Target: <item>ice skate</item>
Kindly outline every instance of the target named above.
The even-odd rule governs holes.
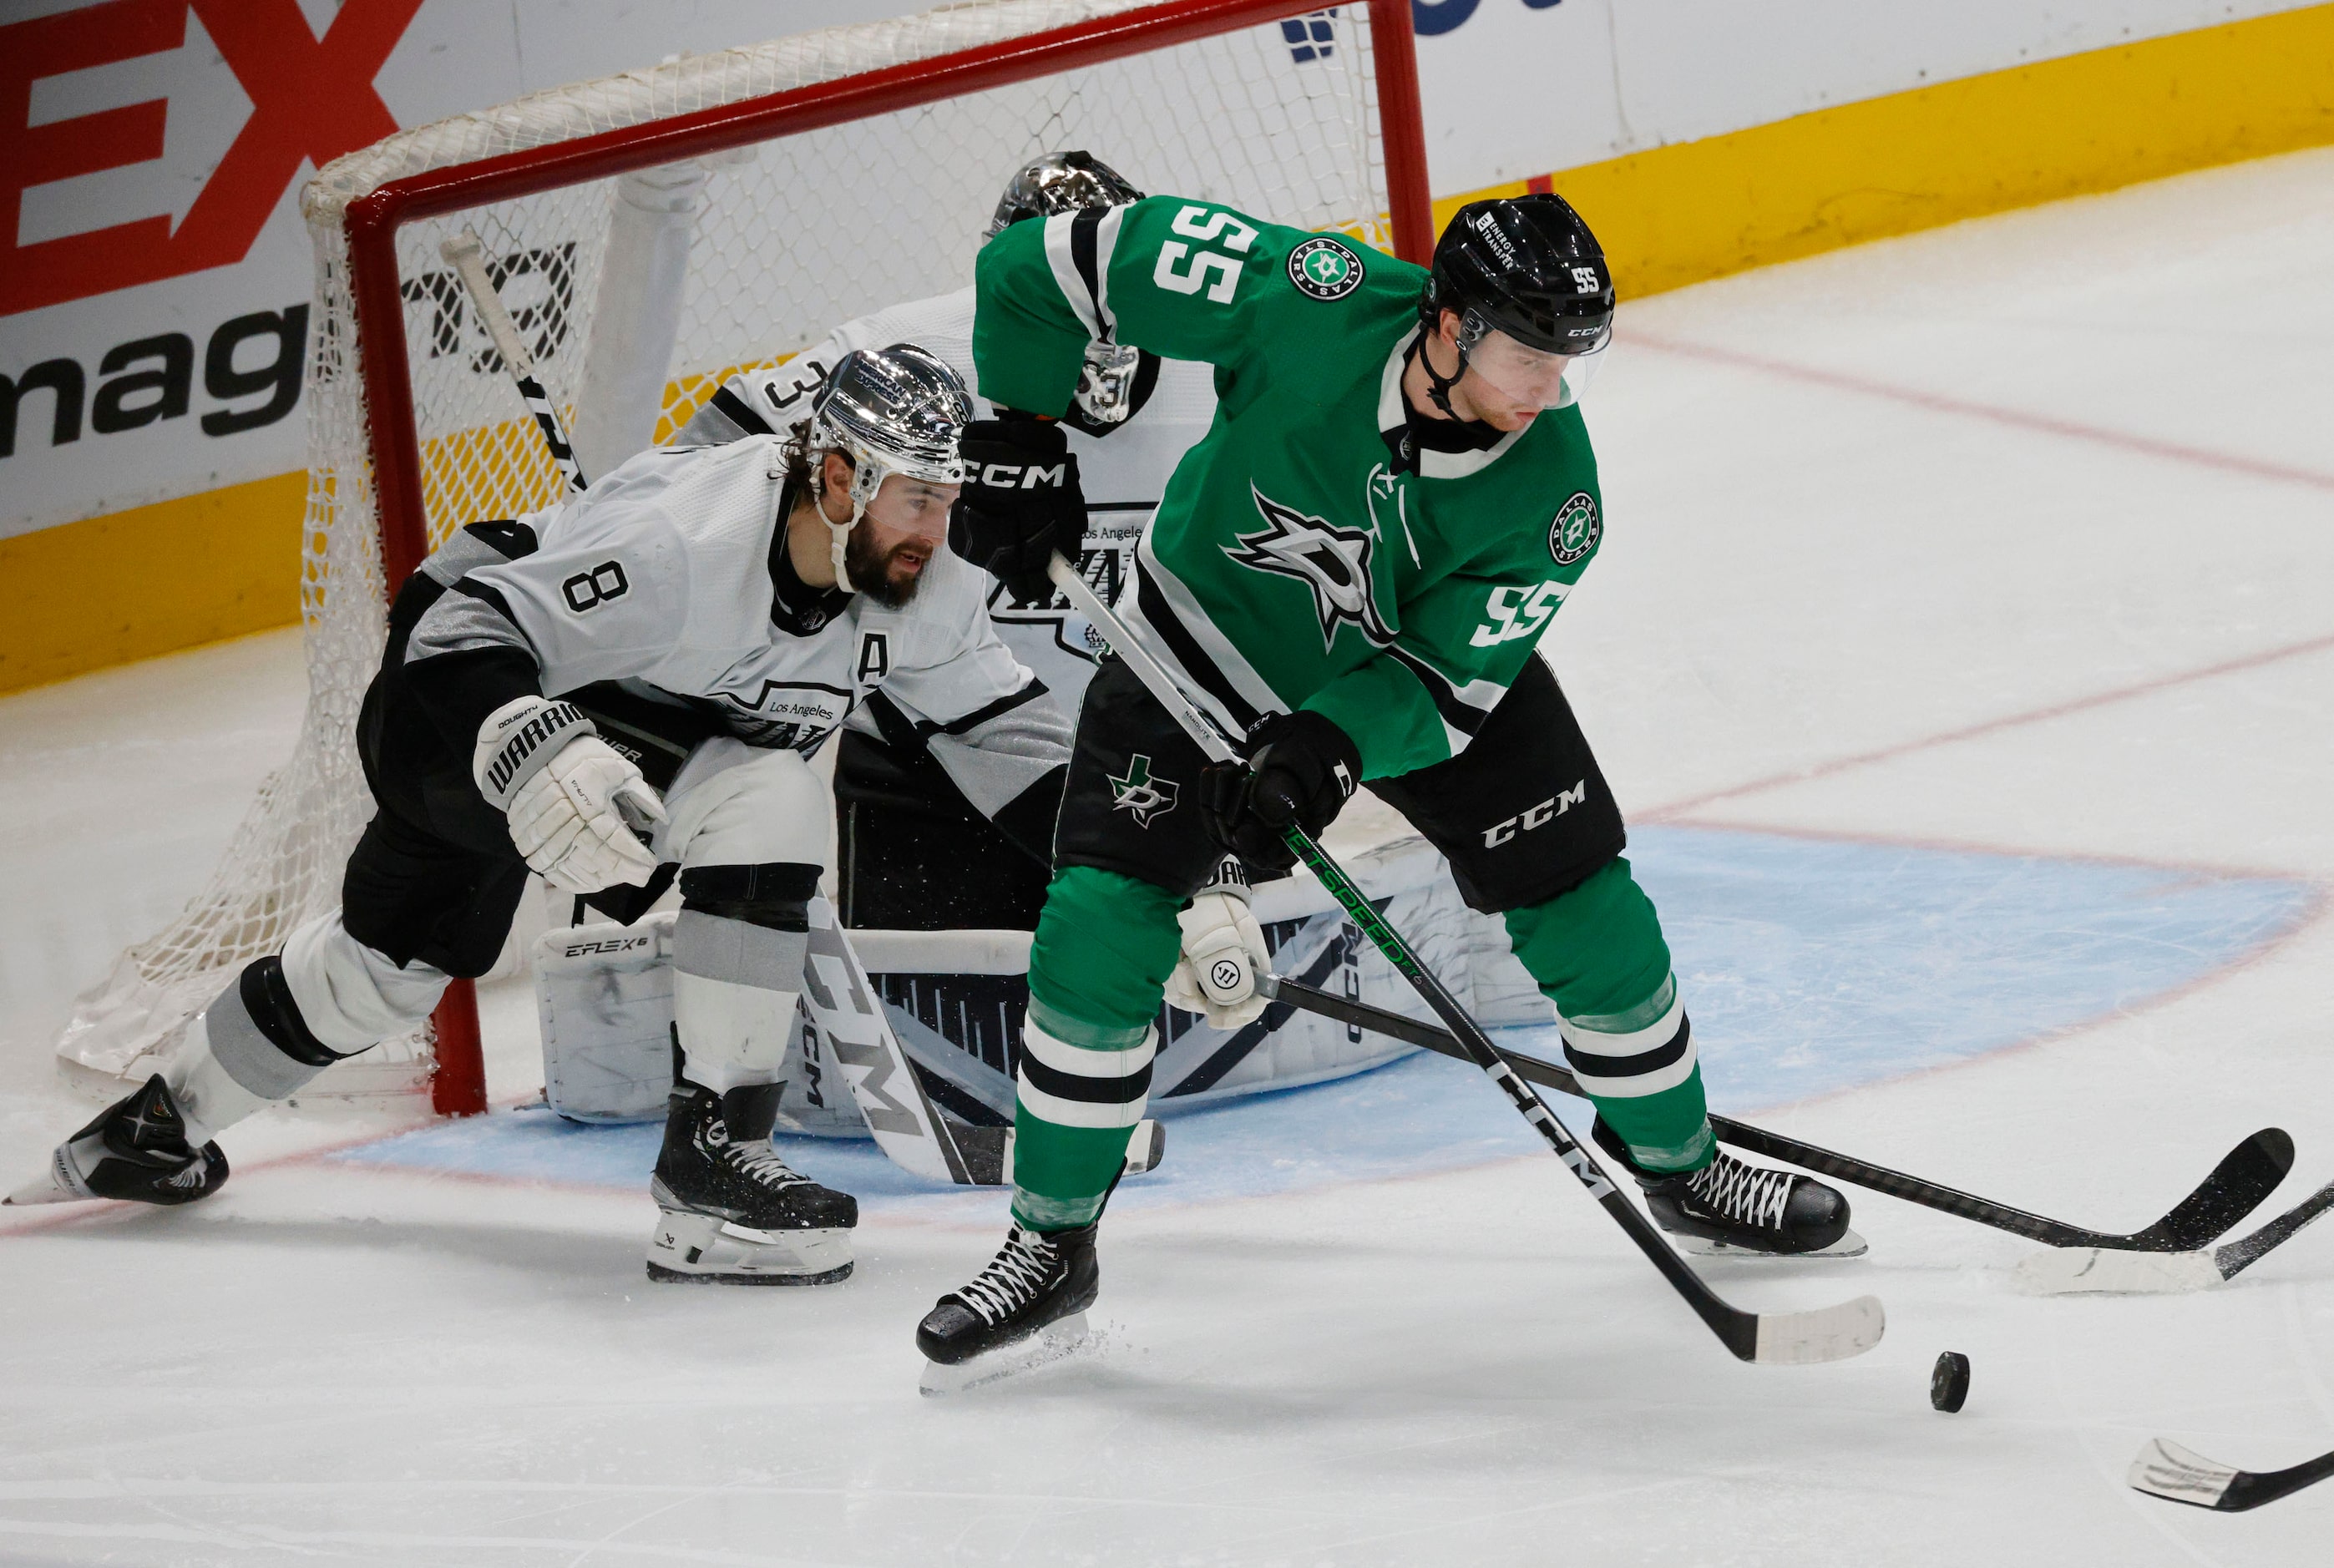
[[[665,1137],[651,1187],[661,1213],[647,1251],[647,1274],[656,1281],[764,1284],[818,1284],[846,1279],[854,1266],[850,1234],[857,1217],[855,1199],[791,1170],[768,1139],[782,1086],[748,1086],[719,1095],[684,1080],[671,1094]]]
[[[108,1109],[54,1150],[48,1172],[7,1196],[6,1204],[23,1205],[110,1198],[170,1206],[193,1202],[218,1190],[228,1176],[228,1162],[216,1142],[206,1142],[198,1151],[188,1143],[184,1116],[162,1077],[157,1073],[137,1091]]]
[[[968,1285],[941,1298],[918,1326],[917,1343],[928,1361],[921,1387],[925,1394],[947,1394],[979,1386],[1066,1355],[1086,1334],[1085,1311],[1097,1297],[1099,1279],[1095,1250],[1096,1225],[1052,1233],[1028,1231],[1016,1223],[998,1255]]]
[[[1703,1255],[1730,1255],[1853,1257],[1867,1252],[1867,1243],[1849,1227],[1849,1206],[1843,1193],[1807,1175],[1749,1166],[1722,1150],[1710,1165],[1695,1172],[1665,1175],[1641,1170],[1618,1138],[1600,1118],[1593,1133],[1599,1148],[1626,1166],[1644,1191],[1649,1213],[1663,1229],[1677,1238],[1683,1250]]]

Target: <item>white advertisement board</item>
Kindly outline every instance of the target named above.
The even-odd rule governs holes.
[[[0,526],[1,537],[304,467],[299,380],[313,263],[295,203],[299,186],[319,164],[406,126],[687,52],[925,8],[894,0],[0,0]],[[2286,8],[2296,0],[1968,0],[1951,7],[1816,0],[1414,0],[1433,189],[1446,196],[1969,74]]]

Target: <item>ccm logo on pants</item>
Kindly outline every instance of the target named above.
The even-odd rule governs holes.
[[[1496,847],[1510,841],[1520,832],[1529,832],[1546,824],[1575,805],[1586,803],[1586,783],[1584,777],[1571,788],[1537,804],[1519,815],[1506,819],[1482,832],[1482,838],[1485,847]]]

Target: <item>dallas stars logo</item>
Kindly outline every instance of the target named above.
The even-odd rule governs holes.
[[[1333,525],[1317,517],[1307,516],[1263,495],[1251,482],[1251,493],[1259,514],[1269,526],[1261,532],[1238,535],[1239,548],[1225,546],[1225,553],[1242,565],[1302,581],[1312,593],[1326,650],[1341,624],[1353,624],[1372,642],[1384,647],[1395,640],[1374,604],[1371,567],[1374,541],[1366,531]]]
[[[1138,826],[1147,828],[1151,817],[1172,811],[1180,790],[1175,783],[1152,775],[1150,758],[1142,753],[1132,755],[1125,776],[1106,775],[1114,794],[1113,809],[1131,811]]]
[[[1325,302],[1338,300],[1353,293],[1362,283],[1365,270],[1358,254],[1340,241],[1330,236],[1315,236],[1292,248],[1288,263],[1288,273],[1292,284],[1307,297]]]

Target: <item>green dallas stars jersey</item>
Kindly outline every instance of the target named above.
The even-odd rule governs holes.
[[[1162,196],[1011,226],[979,253],[973,352],[982,395],[1005,407],[1054,416],[1066,408],[1089,340],[1113,341],[1214,366],[1220,407],[1209,434],[1181,460],[1139,549],[1137,580],[1118,607],[1226,720],[1243,732],[1262,714],[1303,706],[1333,719],[1355,740],[1367,777],[1397,775],[1456,755],[1505,693],[1600,542],[1601,516],[1594,458],[1577,408],[1551,410],[1487,448],[1448,451],[1423,447],[1399,390],[1426,271],[1342,238],[1260,222],[1210,204]],[[1427,436],[1465,439],[1470,428],[1442,422]]]

